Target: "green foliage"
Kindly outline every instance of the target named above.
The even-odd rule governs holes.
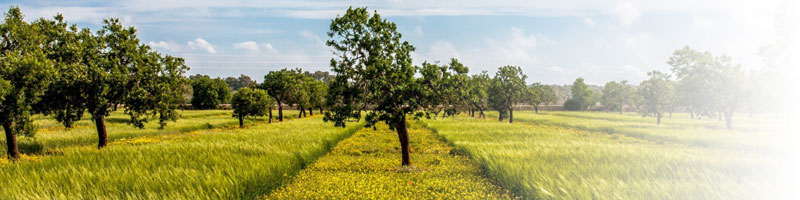
[[[290,70],[285,68],[278,71],[271,71],[266,75],[264,76],[264,80],[259,87],[267,92],[271,97],[275,99],[278,105],[279,109],[279,118],[282,122],[283,119],[282,111],[282,105],[288,103],[294,99],[291,98],[298,96],[292,92],[297,92],[298,81],[298,77],[299,69],[295,70]]]
[[[453,58],[448,65],[441,65],[424,62],[420,71],[421,77],[417,79],[420,89],[419,105],[423,108],[426,118],[436,118],[444,110],[444,116],[451,116],[458,113],[457,106],[463,105],[467,105],[468,95],[468,68]]]
[[[509,121],[513,123],[513,106],[526,100],[528,90],[525,81],[527,77],[518,66],[504,66],[499,68],[494,77],[489,90],[489,106],[501,113],[507,112],[510,114]],[[503,120],[502,113],[500,119]]]
[[[536,112],[538,113],[538,106],[543,103],[554,103],[558,100],[554,90],[551,87],[537,82],[528,86],[527,91],[527,96],[526,100],[529,105],[534,106]]]
[[[642,82],[638,88],[638,95],[642,97],[643,100],[641,104],[640,111],[643,115],[655,115],[658,119],[659,124],[663,112],[667,111],[673,105],[676,100],[675,95],[674,84],[670,79],[670,75],[657,71],[648,72],[649,79]]]
[[[401,35],[397,30],[397,25],[384,19],[377,13],[370,15],[366,8],[349,8],[344,15],[332,20],[328,34],[331,39],[327,41],[327,45],[333,48],[335,57],[331,61],[331,67],[336,76],[330,85],[327,101],[329,111],[325,116],[325,121],[332,121],[338,126],[344,126],[346,121],[353,119],[357,120],[361,118],[361,111],[366,111],[367,126],[373,125],[379,121],[384,121],[388,124],[396,124],[400,121],[405,121],[405,114],[412,113],[417,107],[419,88],[414,80],[414,75],[417,69],[413,66],[410,54],[415,48],[407,42],[401,40]]]
[[[479,74],[475,74],[471,76],[468,82],[468,91],[467,101],[472,108],[476,109],[481,113],[488,108],[489,96],[489,89],[492,83],[492,80],[486,71],[483,71]]]
[[[595,104],[594,92],[585,84],[583,78],[577,78],[573,83],[571,90],[572,96],[565,104],[565,109],[570,110],[587,110],[591,106]]]
[[[633,86],[629,85],[627,81],[615,82],[617,81],[610,81],[605,84],[600,101],[606,108],[606,110],[617,110],[622,114],[622,107],[626,105],[633,105],[635,92]]]
[[[257,84],[252,78],[246,75],[242,74],[238,77],[226,77],[224,80],[230,88],[231,91],[236,91],[240,89],[240,88],[249,87],[255,87]]]
[[[5,136],[13,136],[17,134],[29,136],[33,136],[35,132],[30,117],[34,111],[33,106],[39,101],[50,81],[58,73],[53,69],[53,64],[47,57],[46,53],[40,45],[45,42],[46,38],[41,27],[30,24],[24,21],[24,17],[18,7],[11,7],[5,15],[3,22],[0,26],[0,85],[3,89],[0,105],[0,123],[7,130],[13,132]],[[16,159],[19,155],[11,155]],[[13,152],[17,149],[8,149]]]
[[[245,88],[241,88],[236,92],[234,94],[232,99],[233,117],[240,119],[240,125],[243,125],[242,119],[250,116],[262,116],[266,115],[268,110],[275,104],[274,100],[270,97],[269,97],[265,91],[258,89],[253,89],[246,87]]]
[[[224,80],[217,78],[213,79],[207,76],[200,76],[194,79],[191,82],[193,94],[191,101],[193,108],[198,109],[215,109],[220,103],[224,103],[229,98],[230,94],[230,89],[227,85]]]

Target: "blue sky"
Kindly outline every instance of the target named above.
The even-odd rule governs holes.
[[[787,41],[786,35],[797,35],[797,15],[787,11],[797,10],[797,1],[779,0],[754,1],[692,0],[661,1],[575,0],[553,1],[545,0],[513,1],[401,0],[379,1],[210,1],[206,0],[114,1],[88,1],[1,1],[0,5],[7,9],[11,5],[19,5],[28,20],[63,13],[69,22],[97,30],[103,18],[116,17],[138,29],[140,39],[160,52],[186,58],[192,74],[198,73],[224,77],[246,74],[260,81],[268,71],[289,67],[300,67],[307,70],[328,70],[331,55],[324,43],[331,18],[343,13],[349,6],[367,6],[396,23],[405,39],[417,47],[413,57],[416,64],[426,61],[447,61],[452,57],[458,58],[475,73],[485,70],[493,73],[497,67],[504,65],[520,65],[529,77],[528,82],[541,82],[551,84],[568,84],[578,77],[584,77],[588,83],[597,85],[613,80],[629,80],[635,83],[645,79],[647,71],[656,70],[669,71],[666,60],[674,50],[686,45],[717,54],[726,53],[747,69],[764,67],[757,49],[766,44]],[[794,27],[780,33],[775,27]]]

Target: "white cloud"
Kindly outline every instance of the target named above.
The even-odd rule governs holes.
[[[424,32],[421,26],[416,26],[416,29],[415,27],[414,32],[418,35],[424,35]]]
[[[279,53],[279,51],[273,47],[273,45],[269,43],[263,43],[258,46],[261,46],[264,50],[265,48],[266,52],[271,53]]]
[[[632,3],[628,2],[624,2],[615,6],[612,10],[613,13],[619,18],[620,22],[623,26],[629,26],[638,20],[638,19],[641,15],[641,13],[638,8],[633,5]]]
[[[304,30],[300,32],[300,35],[308,39],[316,41],[317,43],[324,44],[324,42],[320,37],[308,30]]]
[[[159,49],[167,50],[174,53],[174,52],[178,52],[183,48],[182,45],[179,44],[172,41],[167,42],[163,41],[153,42],[155,41],[151,41],[147,43],[150,46],[154,48]]]
[[[203,39],[198,37],[195,40],[187,42],[187,45],[193,50],[202,50],[207,52],[213,54],[217,53],[214,46],[210,43]]]
[[[237,49],[242,49],[250,51],[254,51],[256,52],[260,51],[259,45],[254,41],[244,41],[246,42],[236,43],[234,44],[234,48]]]
[[[596,22],[592,19],[587,17],[583,17],[583,22],[588,26],[592,27],[596,25]]]

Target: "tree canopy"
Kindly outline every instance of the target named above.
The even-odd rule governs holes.
[[[235,92],[232,98],[231,102],[233,110],[233,117],[236,117],[239,121],[239,126],[242,127],[244,126],[244,118],[251,116],[262,116],[266,115],[269,110],[274,104],[274,100],[268,96],[266,92],[260,89],[252,89],[248,87],[244,87]]]

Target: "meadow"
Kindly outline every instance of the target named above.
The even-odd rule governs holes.
[[[297,119],[297,111],[286,111],[288,120],[269,124],[265,117],[248,118],[244,128],[238,128],[238,123],[229,110],[181,111],[181,118],[159,130],[156,122],[149,122],[143,130],[126,124],[127,116],[117,111],[108,118],[109,147],[96,150],[96,132],[90,120],[84,119],[68,130],[47,116],[35,116],[35,123],[39,129],[35,138],[20,137],[24,157],[16,163],[0,158],[0,197],[15,199],[676,199],[779,199],[797,196],[788,192],[797,182],[795,150],[790,144],[796,140],[785,122],[764,116],[738,116],[735,130],[724,130],[724,123],[714,119],[690,119],[687,114],[677,113],[657,125],[652,117],[644,118],[634,113],[572,112],[543,112],[517,111],[514,124],[496,121],[496,112],[489,112],[487,120],[462,115],[450,118],[410,120],[411,167],[401,167],[397,134],[382,123],[375,128],[361,128],[364,122],[350,123],[343,129],[323,121],[320,115]]]
[[[329,123],[323,123],[320,116],[289,120],[284,122],[269,124],[262,120],[256,120],[247,124],[246,128],[223,127],[235,123],[227,111],[201,111],[185,116],[206,116],[199,119],[186,118],[163,130],[158,130],[153,127],[127,133],[120,123],[119,131],[109,128],[110,135],[116,135],[108,147],[100,150],[90,144],[85,145],[81,142],[68,143],[62,141],[84,141],[82,133],[43,133],[35,140],[44,142],[46,152],[58,151],[54,153],[26,155],[23,160],[13,163],[6,162],[0,165],[0,184],[4,185],[0,190],[0,196],[13,199],[61,199],[66,198],[89,199],[225,199],[254,198],[264,194],[277,187],[308,164],[324,154],[338,142],[360,128],[361,124],[352,124],[347,128],[335,128]],[[210,123],[222,126],[218,128],[192,130],[184,127],[205,126]],[[231,120],[215,118],[217,112]],[[64,134],[58,137],[48,137],[48,134]],[[52,147],[48,144],[65,144]]]
[[[506,188],[527,199],[772,199],[789,197],[788,190],[796,181],[785,177],[797,177],[790,166],[793,159],[769,148],[763,150],[761,141],[774,141],[776,136],[784,136],[789,133],[752,131],[761,126],[767,130],[773,130],[774,123],[758,124],[758,120],[754,120],[744,128],[732,131],[720,130],[717,120],[694,120],[685,115],[674,115],[674,121],[666,119],[664,124],[656,125],[653,118],[642,118],[633,114],[620,115],[603,113],[575,112],[557,112],[537,114],[526,112],[515,112],[515,124],[501,123],[494,119],[481,119],[458,117],[454,119],[424,120],[425,124],[442,136],[457,149],[461,149],[473,158]],[[757,144],[746,144],[748,140]]]

